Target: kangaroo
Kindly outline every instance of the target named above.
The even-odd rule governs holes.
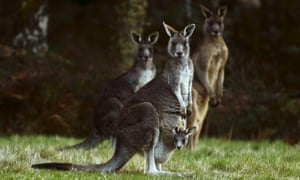
[[[47,33],[49,17],[48,12],[48,5],[46,1],[44,4],[40,6],[39,10],[31,17],[29,23],[24,28],[24,30],[17,34],[13,40],[13,46],[18,49],[23,50],[29,49],[30,50],[35,54],[41,51],[46,51],[48,50],[47,37]]]
[[[182,105],[178,98],[178,89],[180,89],[186,99],[187,99],[189,87],[181,87],[188,83],[178,83],[185,78],[178,76],[180,75],[186,77],[188,73],[193,73],[191,69],[192,62],[189,56],[189,39],[195,30],[195,25],[191,24],[185,27],[184,30],[179,32],[174,29],[170,31],[169,27],[164,23],[165,30],[170,37],[168,44],[168,52],[171,58],[167,62],[164,69],[156,78],[136,92],[136,93],[126,104],[122,110],[119,120],[116,133],[116,146],[115,151],[111,159],[104,163],[91,165],[80,165],[69,163],[45,163],[32,165],[33,168],[55,169],[66,170],[91,170],[103,172],[115,172],[122,168],[132,157],[136,153],[144,154],[145,164],[144,173],[159,175],[161,174],[182,176],[182,174],[174,172],[165,171],[157,169],[156,162],[160,163],[164,161],[158,159],[155,162],[155,151],[159,155],[159,149],[158,144],[164,143],[164,137],[168,137],[168,133],[172,136],[171,132],[160,130],[164,123],[168,127],[176,127],[177,123],[183,119]],[[180,85],[181,88],[174,88],[176,85]],[[180,70],[184,72],[177,72]],[[192,78],[191,74],[189,77]]]
[[[94,148],[105,140],[110,138],[114,138],[117,125],[118,118],[121,111],[124,105],[128,99],[132,97],[135,92],[149,82],[155,77],[156,71],[155,65],[153,63],[153,45],[157,42],[159,35],[158,31],[149,35],[147,40],[142,40],[142,38],[139,34],[132,32],[131,35],[133,42],[137,44],[137,47],[135,55],[135,61],[132,67],[126,72],[118,77],[114,80],[110,82],[108,86],[103,90],[102,94],[98,100],[94,112],[93,127],[89,136],[82,142],[78,144],[59,149],[62,150],[71,149],[73,148],[78,149],[83,148],[87,149]]]
[[[162,170],[161,165],[169,160],[170,157],[174,150],[175,149],[181,150],[184,146],[186,146],[188,142],[189,136],[192,135],[196,127],[189,128],[185,129],[184,127],[176,126],[171,129],[172,133],[168,132],[170,131],[170,127],[161,127],[160,130],[161,134],[159,138],[160,138],[156,146],[155,147],[155,160],[156,166],[158,170]]]
[[[191,117],[188,121],[188,127],[194,126],[198,123],[196,132],[190,138],[189,148],[193,150],[195,148],[202,126],[205,117],[206,117],[208,109],[208,104],[212,107],[216,107],[220,104],[223,93],[224,71],[228,58],[228,49],[222,35],[224,29],[224,25],[223,21],[227,11],[227,7],[221,7],[214,13],[201,4],[200,6],[201,10],[205,18],[205,22],[203,28],[204,37],[203,40],[195,53],[193,53],[192,57],[195,67],[195,78],[193,82],[194,88],[198,91],[199,97],[198,101],[194,101],[193,106],[199,106],[194,108]],[[195,110],[197,107],[198,109],[196,112]]]
[[[170,69],[170,71],[165,71],[161,74],[166,78],[172,89],[178,99],[181,106],[182,110],[186,112],[189,111],[192,104],[192,83],[194,75],[194,68],[192,60],[190,58],[190,54],[189,37],[185,38],[181,38],[187,36],[183,33],[180,33],[170,26],[164,23],[163,24],[166,32],[170,38],[168,45],[167,50],[172,59],[166,64],[166,68]],[[194,32],[194,29],[189,30]],[[185,32],[188,33],[190,32]]]

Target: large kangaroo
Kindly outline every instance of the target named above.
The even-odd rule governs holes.
[[[63,148],[61,149],[70,149],[74,148],[78,149],[82,148],[86,148],[86,149],[95,147],[106,139],[115,137],[115,131],[117,127],[117,123],[119,115],[124,105],[128,99],[132,97],[135,92],[146,84],[154,78],[156,73],[156,69],[153,63],[153,45],[157,42],[159,35],[158,31],[149,35],[147,40],[142,40],[142,37],[138,34],[133,32],[131,35],[132,40],[137,44],[137,47],[135,55],[135,61],[132,67],[126,72],[114,80],[110,82],[108,86],[103,90],[102,94],[98,100],[94,111],[93,126],[92,130],[89,136],[81,143]]]
[[[162,163],[158,156],[161,143],[164,149],[170,149],[168,144],[163,137],[172,136],[172,128],[169,131],[160,129],[166,127],[175,128],[180,120],[182,122],[182,105],[178,98],[179,94],[176,92],[179,88],[185,99],[189,95],[189,87],[183,87],[189,83],[178,83],[185,78],[178,76],[194,77],[188,73],[193,73],[192,62],[189,56],[189,40],[195,28],[194,24],[186,26],[183,31],[179,32],[164,23],[165,30],[170,37],[168,44],[168,52],[171,57],[167,62],[162,72],[152,81],[139,90],[128,102],[124,107],[120,115],[120,120],[118,124],[118,129],[116,135],[116,146],[114,154],[112,158],[103,164],[89,165],[78,165],[70,163],[48,163],[36,164],[31,167],[36,168],[72,170],[93,170],[103,172],[113,172],[117,171],[121,168],[131,159],[134,154],[139,153],[144,154],[145,162],[145,167],[144,172],[148,174],[157,174],[182,175],[178,173],[158,170],[156,163]],[[175,88],[176,84],[182,87]],[[187,79],[188,82],[193,79]],[[155,157],[155,152],[158,155]]]
[[[203,28],[204,38],[197,50],[193,54],[192,58],[195,66],[195,71],[196,75],[194,80],[193,87],[199,92],[194,92],[195,96],[199,96],[198,101],[194,101],[193,107],[194,111],[192,111],[191,119],[188,122],[188,127],[196,126],[196,131],[190,138],[189,148],[194,149],[198,140],[201,129],[208,110],[208,105],[215,107],[219,105],[221,101],[223,94],[224,70],[228,57],[228,49],[222,36],[222,33],[224,29],[224,25],[223,21],[227,11],[227,8],[225,7],[218,8],[217,12],[214,13],[201,4],[200,6],[201,10],[205,18],[205,22]]]

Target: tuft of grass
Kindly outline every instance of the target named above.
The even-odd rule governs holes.
[[[192,152],[186,149],[179,151],[175,151],[170,161],[163,165],[163,169],[171,171],[192,173],[191,179],[291,179],[299,179],[300,175],[300,158],[299,153],[300,147],[287,145],[280,141],[272,142],[230,141],[227,140],[207,138],[209,139],[200,139],[196,150]],[[55,136],[16,136],[7,137],[0,137],[0,177],[6,179],[152,179],[181,179],[181,178],[165,176],[152,176],[143,174],[144,165],[144,161],[142,157],[137,155],[132,159],[117,173],[82,172],[72,171],[38,170],[29,167],[35,163],[48,162],[52,161],[61,162],[69,162],[85,164],[98,163],[104,162],[110,158],[112,154],[109,141],[106,141],[98,148],[90,150],[72,150],[60,152],[56,150],[59,147],[73,144],[79,141],[79,139],[70,138]]]

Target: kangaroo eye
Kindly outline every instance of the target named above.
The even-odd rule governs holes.
[[[175,42],[171,42],[172,47],[173,46],[176,46],[176,43]]]

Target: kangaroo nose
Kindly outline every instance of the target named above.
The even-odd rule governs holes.
[[[182,146],[177,146],[178,151],[179,150],[182,149]]]
[[[179,58],[180,57],[184,54],[181,52],[176,52],[176,54]]]

